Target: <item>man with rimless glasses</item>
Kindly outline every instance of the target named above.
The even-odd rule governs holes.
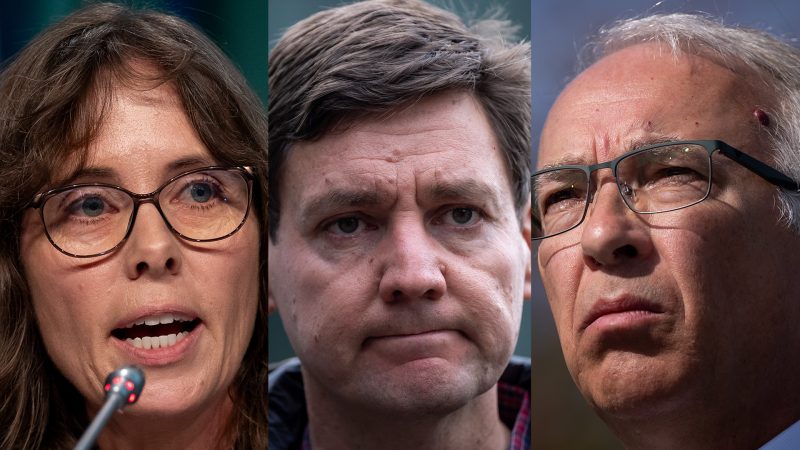
[[[800,147],[800,52],[763,32],[726,26],[699,16],[674,14],[620,22],[602,32],[586,53],[594,58],[557,99],[542,133],[537,171],[532,175],[533,239],[538,241],[538,263],[570,373],[586,400],[628,449],[763,449],[798,448],[800,440],[800,298]]]

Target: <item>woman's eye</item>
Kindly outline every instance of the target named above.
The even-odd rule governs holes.
[[[443,217],[444,224],[458,226],[467,226],[476,223],[480,218],[480,213],[476,210],[468,208],[455,208],[446,212]]]
[[[96,217],[103,213],[105,206],[105,202],[101,198],[97,197],[90,197],[84,199],[81,203],[81,209],[86,216],[91,217]]]
[[[190,192],[192,199],[196,202],[200,203],[204,203],[211,199],[212,193],[212,188],[210,184],[204,183],[195,183],[190,186]]]
[[[178,201],[189,205],[204,204],[216,198],[221,196],[220,188],[214,183],[203,180],[196,180],[185,184],[180,193],[178,199]]]
[[[65,211],[69,216],[94,218],[106,213],[112,213],[116,211],[108,202],[101,197],[96,195],[91,196],[85,196],[74,201],[69,204]]]
[[[366,223],[361,219],[354,217],[344,217],[332,223],[327,227],[329,231],[333,232],[334,234],[347,235],[362,231],[366,228]]]

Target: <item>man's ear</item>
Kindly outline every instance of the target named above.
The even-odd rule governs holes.
[[[268,293],[268,315],[277,310],[277,303],[276,303],[268,283],[267,289]],[[270,239],[268,246],[268,247],[272,247],[272,242]],[[268,262],[268,273],[271,267]],[[268,279],[271,278],[268,274]],[[269,239],[267,236],[266,239]]]
[[[523,228],[522,230],[524,239],[531,251],[532,227],[531,219],[532,217],[532,211],[531,200],[529,199],[523,214]],[[528,261],[526,272],[524,300],[531,300],[531,289],[532,265],[533,255],[531,252],[531,256]]]
[[[277,309],[276,304],[274,300],[271,291],[268,287],[268,314],[270,314]],[[530,287],[528,287],[528,295],[530,299]],[[528,286],[530,286],[530,281],[528,281]]]

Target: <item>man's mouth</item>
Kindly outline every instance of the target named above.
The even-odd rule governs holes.
[[[112,334],[115,338],[125,341],[136,348],[151,349],[166,348],[174,345],[187,336],[199,325],[201,319],[171,313],[143,317],[127,326],[113,330]]]
[[[586,318],[581,325],[580,330],[584,330],[599,321],[603,323],[617,321],[624,319],[629,322],[655,315],[663,314],[664,311],[660,305],[647,299],[633,296],[624,296],[620,298],[611,300],[600,299],[593,305]]]

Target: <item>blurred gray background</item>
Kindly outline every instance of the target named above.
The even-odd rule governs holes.
[[[288,27],[301,20],[306,18],[319,11],[347,3],[340,0],[269,0],[269,46],[270,50]],[[504,3],[488,0],[470,1],[459,3],[448,1],[428,1],[437,6],[444,6],[449,10],[459,13],[463,17],[479,17],[493,5],[503,5],[510,19],[520,26],[519,37],[527,40],[531,33],[530,24],[526,18],[530,16],[531,5],[527,0]],[[292,349],[286,336],[278,313],[273,313],[269,319],[269,362],[279,361],[294,356]],[[525,302],[522,320],[522,326],[515,351],[516,355],[531,356],[531,307],[530,302]]]
[[[665,0],[660,2],[637,0],[532,0],[531,7],[532,33],[532,115],[533,163],[535,171],[538,141],[548,111],[559,93],[574,76],[577,52],[600,27],[612,21],[629,18],[652,12],[705,12],[721,18],[726,22],[767,30],[798,46],[797,38],[800,33],[800,0]],[[560,348],[553,319],[542,286],[535,273],[532,307],[532,346],[533,374],[532,425],[533,449],[619,449],[623,448],[591,411],[575,387],[567,371]]]

